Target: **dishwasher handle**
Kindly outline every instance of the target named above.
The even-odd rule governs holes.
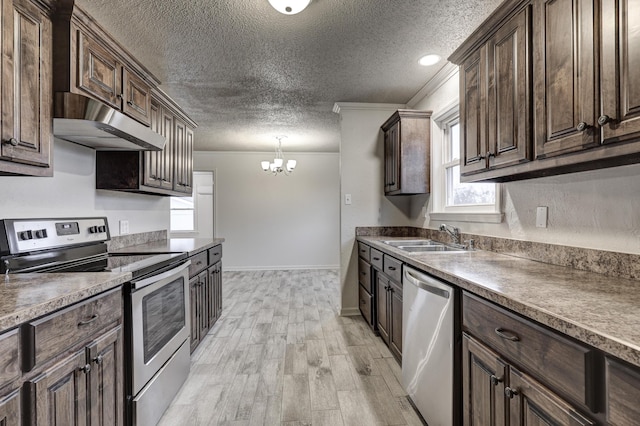
[[[404,276],[405,280],[421,289],[429,292],[435,295],[448,299],[450,298],[450,291],[446,289],[441,288],[438,284],[448,287],[451,287],[434,279],[430,277],[421,274],[419,274],[423,276],[417,276],[415,272],[411,269],[405,268],[404,272]]]

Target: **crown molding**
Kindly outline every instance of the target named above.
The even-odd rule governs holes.
[[[417,103],[426,97],[431,95],[443,85],[452,78],[458,74],[458,66],[449,62],[448,62],[420,89],[407,103],[407,107],[414,108]]]
[[[367,110],[390,111],[394,111],[398,109],[403,109],[408,108],[406,104],[375,103],[368,103],[346,102],[336,102],[333,108],[333,112],[339,114],[344,110]]]

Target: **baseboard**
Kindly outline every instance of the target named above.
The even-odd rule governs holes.
[[[232,271],[236,272],[247,271],[272,271],[295,270],[337,270],[341,269],[339,265],[306,265],[284,266],[246,266],[248,267],[240,266],[241,267],[235,266],[228,267],[223,264],[223,269],[226,271]]]
[[[354,307],[356,308],[342,308],[340,312],[340,316],[346,316],[344,317],[351,316],[357,316],[361,315],[360,311],[358,307]]]

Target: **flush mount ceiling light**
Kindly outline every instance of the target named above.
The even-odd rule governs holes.
[[[425,66],[430,66],[435,64],[439,62],[441,58],[439,55],[435,54],[429,54],[422,57],[418,61],[420,65]]]
[[[296,14],[304,10],[309,4],[312,0],[268,0],[272,7],[282,14],[291,15]]]
[[[278,175],[280,173],[284,173],[285,175],[289,175],[295,169],[297,162],[296,160],[289,160],[286,162],[286,166],[284,166],[284,155],[281,148],[281,140],[287,136],[276,136],[278,143],[277,147],[275,151],[275,157],[273,162],[266,161],[262,161],[261,164],[263,171],[271,173],[274,175]]]

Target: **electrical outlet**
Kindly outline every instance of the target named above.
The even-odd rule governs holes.
[[[548,222],[548,207],[544,206],[540,206],[542,207],[537,207],[536,212],[536,227],[541,228],[547,228]]]
[[[129,234],[129,221],[127,220],[120,220],[119,223],[119,230],[120,235],[124,235]]]
[[[345,199],[345,205],[351,205],[352,203],[352,198],[351,194],[346,194],[344,195]]]

